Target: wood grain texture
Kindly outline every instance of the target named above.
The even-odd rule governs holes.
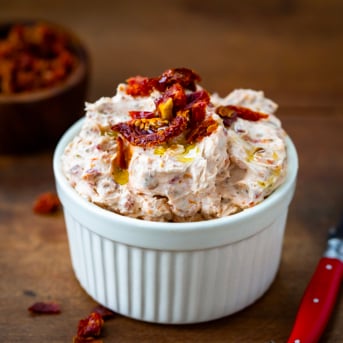
[[[75,30],[88,46],[92,59],[92,75],[89,101],[114,94],[116,84],[135,74],[156,75],[168,67],[183,66],[194,68],[202,77],[204,86],[223,95],[237,87],[261,89],[280,104],[279,115],[285,128],[297,146],[300,162],[298,184],[294,200],[290,208],[280,269],[275,281],[269,291],[252,306],[234,315],[207,323],[183,326],[159,325],[140,322],[119,315],[105,323],[103,342],[284,342],[290,332],[302,294],[326,245],[327,230],[335,223],[343,209],[343,158],[342,154],[343,138],[343,20],[343,4],[340,0],[324,1],[273,1],[269,0],[240,2],[180,0],[160,2],[156,1],[68,1],[0,0],[0,21],[10,18],[41,17],[66,25]],[[55,190],[52,169],[52,150],[19,156],[0,154],[0,342],[72,342],[79,320],[88,315],[96,303],[81,289],[72,271],[62,212],[49,216],[39,216],[32,212],[33,201],[42,192]],[[343,300],[341,294],[321,342],[335,343],[343,341]],[[26,309],[34,302],[54,300],[62,304],[62,314],[50,316],[31,316]]]

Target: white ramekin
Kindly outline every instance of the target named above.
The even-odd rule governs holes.
[[[250,305],[265,293],[275,278],[279,265],[288,208],[294,194],[298,165],[297,153],[291,140],[287,137],[287,143],[289,163],[286,181],[277,190],[261,203],[254,207],[228,217],[206,221],[187,223],[165,223],[145,221],[122,216],[101,208],[83,199],[68,183],[61,170],[60,158],[66,146],[79,131],[84,120],[80,120],[69,129],[61,139],[55,151],[53,163],[57,191],[63,206],[73,268],[80,283],[87,293],[99,303],[118,313],[144,321],[175,324],[203,322],[229,315]]]

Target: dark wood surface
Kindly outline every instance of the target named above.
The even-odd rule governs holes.
[[[52,20],[74,29],[88,46],[92,59],[92,76],[88,100],[93,101],[101,96],[112,96],[117,83],[137,74],[153,76],[170,67],[185,66],[193,68],[202,76],[204,87],[224,95],[234,88],[245,87],[263,90],[280,105],[279,114],[285,128],[297,146],[300,162],[298,184],[294,199],[290,208],[280,269],[269,291],[253,305],[238,313],[219,320],[201,324],[182,326],[157,325],[136,321],[119,315],[104,324],[103,342],[285,342],[291,329],[302,294],[325,248],[328,229],[335,224],[343,210],[343,19],[343,4],[340,0],[320,1],[271,0],[236,2],[214,0],[158,1],[69,1],[0,0],[0,21],[12,18],[37,17]],[[0,342],[71,342],[79,320],[87,315],[96,304],[81,288],[74,276],[70,261],[67,240],[62,212],[49,216],[36,215],[32,211],[32,203],[41,192],[54,191],[51,149],[28,155],[0,155]],[[343,343],[343,298],[341,293],[321,342]],[[27,309],[34,301],[58,301],[62,307],[61,315],[31,316]]]

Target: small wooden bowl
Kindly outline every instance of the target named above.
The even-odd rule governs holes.
[[[56,144],[59,138],[70,125],[83,115],[89,77],[89,56],[87,50],[76,35],[68,30],[56,24],[43,21],[50,27],[55,28],[66,33],[70,39],[72,52],[78,57],[79,62],[77,66],[63,82],[50,88],[29,92],[6,95],[0,93],[0,153],[4,154],[13,153],[26,153],[52,149]],[[10,23],[0,24],[0,36],[6,35],[12,25],[18,24],[18,22]],[[21,21],[19,24],[32,25],[36,23],[32,21],[26,22]]]

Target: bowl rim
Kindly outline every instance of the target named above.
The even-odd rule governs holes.
[[[86,77],[87,71],[89,64],[89,55],[88,50],[80,38],[70,29],[60,24],[44,19],[19,19],[17,20],[0,22],[0,30],[5,27],[9,27],[16,24],[33,25],[36,23],[43,23],[60,31],[68,35],[70,39],[71,45],[73,48],[73,53],[79,58],[79,62],[74,70],[61,82],[52,87],[39,89],[31,92],[23,92],[6,95],[0,93],[0,104],[30,103],[34,101],[39,101],[64,92],[78,83],[80,79]]]
[[[280,216],[286,212],[294,194],[298,169],[298,157],[296,149],[290,137],[286,137],[288,160],[286,180],[276,190],[260,203],[242,211],[225,217],[193,222],[157,222],[133,218],[115,213],[90,202],[77,193],[64,176],[61,167],[61,157],[66,146],[80,130],[85,119],[84,117],[74,123],[62,136],[55,149],[53,157],[53,170],[55,178],[57,192],[64,208],[75,218],[94,232],[109,239],[121,242],[130,245],[160,249],[168,249],[172,250],[179,249],[201,249],[224,245],[235,242],[253,235],[270,225]]]

